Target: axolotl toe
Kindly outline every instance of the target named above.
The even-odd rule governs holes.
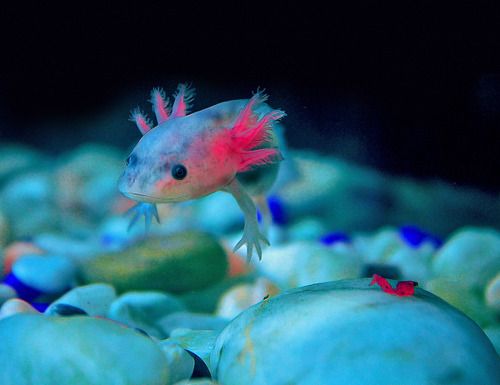
[[[153,217],[158,218],[155,204],[178,202],[200,198],[217,191],[225,191],[232,194],[244,214],[245,223],[243,237],[235,246],[235,250],[246,244],[248,261],[255,247],[260,260],[262,256],[261,242],[269,244],[259,230],[255,205],[250,194],[268,189],[275,178],[281,157],[274,129],[285,113],[280,110],[273,109],[266,104],[267,96],[258,90],[250,99],[226,101],[194,113],[188,113],[194,92],[182,83],[178,88],[171,109],[162,89],[152,89],[151,100],[158,125],[154,126],[140,110],[133,111],[131,117],[143,135],[127,159],[125,170],[119,181],[119,192],[140,203],[132,209],[136,212],[135,221],[140,214],[145,216],[147,226]]]

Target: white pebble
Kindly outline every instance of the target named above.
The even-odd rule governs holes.
[[[37,313],[39,312],[28,303],[20,299],[14,298],[5,302],[0,308],[0,319],[6,318],[15,314],[20,313]]]

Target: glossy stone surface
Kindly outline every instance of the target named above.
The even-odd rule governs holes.
[[[193,372],[195,364],[194,360],[188,352],[176,343],[170,341],[166,341],[159,344],[162,350],[167,361],[168,365],[171,369],[171,375],[169,379],[169,384],[175,383],[182,380],[188,380],[191,376]]]
[[[25,284],[44,293],[52,293],[56,294],[68,289],[74,284],[77,269],[72,260],[64,256],[58,255],[24,255],[15,262],[12,269],[13,274],[21,281]]]
[[[357,277],[361,269],[361,261],[356,251],[349,244],[340,244],[329,246],[324,245],[317,241],[311,242],[302,241],[291,243],[285,246],[266,249],[266,257],[260,262],[255,265],[262,274],[277,284],[279,288],[287,289],[315,283],[348,278]]]
[[[0,360],[0,383],[4,385],[86,385],[135,385],[139,384],[158,385],[165,385],[170,377],[166,359],[161,349],[155,342],[131,329],[120,326],[110,321],[83,316],[65,317],[48,317],[41,315],[33,315],[19,314],[0,321],[0,356],[10,358]]]
[[[247,310],[230,323],[218,337],[210,359],[214,378],[223,384],[282,385],[290,383],[304,385],[325,383],[326,379],[335,379],[335,383],[356,385],[389,384],[424,385],[437,384],[496,384],[500,374],[498,357],[491,343],[481,329],[469,318],[437,297],[421,289],[416,289],[415,296],[399,297],[386,294],[377,287],[369,286],[370,279],[359,279],[324,283],[299,288],[263,301]]]
[[[440,277],[454,279],[458,280],[469,288],[483,290],[488,283],[500,270],[500,233],[494,229],[488,228],[465,228],[459,230],[453,234],[443,247],[436,253],[433,263],[433,272]]]
[[[132,327],[136,327],[144,330],[150,335],[160,338],[164,338],[168,336],[160,325],[159,321],[171,313],[186,309],[181,301],[171,294],[160,292],[146,291],[148,292],[128,292],[122,295],[112,303],[107,314],[109,318],[120,322]]]
[[[54,307],[60,304],[75,306],[75,307],[80,308],[91,316],[105,316],[112,302],[116,298],[116,294],[114,288],[107,284],[91,284],[74,288],[52,303],[46,311],[45,314],[52,314]]]

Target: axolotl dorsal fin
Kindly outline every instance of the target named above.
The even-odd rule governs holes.
[[[277,148],[267,147],[262,148],[262,145],[271,140],[271,132],[273,123],[286,115],[284,111],[278,110],[272,110],[260,117],[255,111],[255,108],[267,100],[267,96],[261,91],[257,91],[239,113],[232,127],[222,132],[216,141],[215,150],[223,159],[231,159],[236,162],[236,166],[237,172],[242,172],[250,170],[254,167],[276,162],[283,158]]]

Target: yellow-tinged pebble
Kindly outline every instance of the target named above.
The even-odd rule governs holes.
[[[258,278],[254,284],[243,284],[235,286],[229,290],[220,298],[216,313],[219,316],[231,319],[237,316],[240,312],[257,303],[279,293],[279,290],[277,286],[269,280],[264,278]]]
[[[0,307],[0,319],[6,318],[15,314],[20,313],[38,313],[38,311],[27,302],[18,298],[14,298],[7,301]]]

